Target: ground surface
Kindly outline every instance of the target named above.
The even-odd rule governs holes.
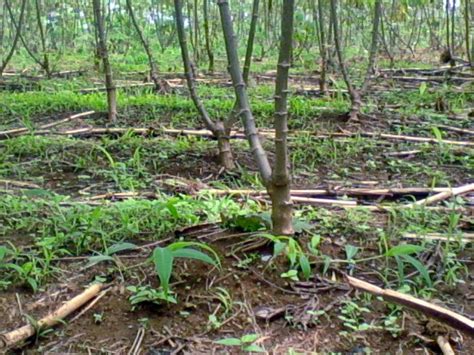
[[[163,134],[162,128],[202,129],[178,75],[168,75],[176,93],[157,96],[145,88],[135,88],[120,92],[120,119],[114,126],[106,122],[103,93],[79,93],[98,80],[87,75],[69,80],[65,91],[61,79],[35,81],[31,86],[12,78],[22,92],[2,91],[1,130],[35,126],[37,134],[3,134],[0,143],[0,244],[9,250],[1,263],[18,265],[1,269],[0,332],[15,329],[28,319],[39,319],[97,279],[106,284],[106,293],[91,309],[76,319],[44,332],[21,348],[29,352],[127,353],[136,339],[140,349],[149,354],[180,353],[244,352],[243,347],[215,344],[219,339],[256,335],[248,343],[274,353],[317,352],[438,353],[437,335],[447,336],[459,353],[474,353],[474,340],[411,310],[393,305],[348,287],[340,273],[348,273],[378,285],[406,292],[470,317],[474,314],[474,268],[472,235],[474,228],[473,196],[469,194],[425,208],[402,208],[408,203],[428,196],[428,192],[373,195],[334,191],[351,188],[449,187],[472,183],[474,175],[474,151],[473,88],[464,82],[445,87],[432,80],[423,88],[423,70],[401,80],[381,76],[374,84],[359,123],[346,122],[347,99],[342,91],[322,98],[313,75],[299,74],[292,79],[291,146],[294,188],[331,190],[326,194],[311,196],[357,202],[359,208],[298,204],[296,215],[298,233],[295,238],[313,266],[311,276],[306,279],[299,269],[298,281],[284,275],[291,268],[290,245],[285,243],[287,254],[271,258],[274,246],[267,239],[268,202],[264,196],[221,196],[202,191],[208,189],[262,189],[252,157],[243,139],[233,139],[234,154],[240,166],[233,172],[223,172],[217,163],[215,142],[203,136]],[[181,240],[205,242],[217,251],[223,267],[219,270],[196,261],[178,260],[173,271],[172,286],[178,304],[144,302],[132,307],[130,286],[160,286],[149,257],[153,247]],[[226,74],[203,76],[198,88],[213,117],[225,118],[234,103]],[[250,90],[258,127],[271,129],[273,72],[255,76],[256,87]],[[411,255],[421,262],[423,269],[405,259],[385,256],[389,249],[406,242],[424,247]],[[111,246],[126,242],[135,246],[112,255],[113,260],[90,265],[93,256],[106,255]],[[97,112],[54,127],[43,133],[38,127],[90,109]],[[119,134],[84,132],[64,135],[75,128],[126,128]],[[431,142],[414,142],[402,137],[383,137],[378,133],[430,138]],[[442,240],[428,240],[422,236],[441,232]],[[138,82],[139,76],[122,74],[129,84]],[[116,193],[134,192],[140,195],[128,200]],[[149,128],[145,134],[132,133],[129,128]],[[376,205],[393,206],[391,210],[374,211]],[[265,137],[265,146],[271,151],[273,144],[271,137]]]

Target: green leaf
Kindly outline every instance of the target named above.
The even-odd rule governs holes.
[[[241,337],[241,341],[244,343],[252,343],[258,339],[259,337],[259,335],[257,334],[246,334]]]
[[[0,261],[2,261],[5,257],[7,253],[8,249],[4,246],[0,246]]]
[[[236,338],[224,338],[226,339],[221,339],[213,342],[216,344],[228,346],[238,346],[242,345],[242,341],[240,339]]]
[[[421,275],[424,279],[426,284],[428,287],[432,287],[432,281],[430,277],[428,269],[418,260],[408,255],[401,255],[400,257],[405,261],[411,264]]]
[[[345,251],[347,260],[353,260],[353,259],[358,252],[359,250],[359,248],[355,246],[348,244],[346,245],[345,246]]]
[[[175,258],[179,257],[183,258],[192,259],[198,260],[212,265],[217,267],[218,263],[208,255],[198,250],[191,248],[184,248],[172,251],[172,253]]]
[[[306,255],[300,255],[299,259],[299,263],[304,276],[307,281],[310,278],[311,274],[311,266],[308,259]]]
[[[114,259],[112,256],[108,255],[95,255],[97,256],[92,256],[88,258],[88,262],[85,267],[85,268],[89,268],[101,262],[108,261],[114,261]]]
[[[241,349],[247,352],[264,352],[265,350],[261,347],[260,346],[255,344],[251,344],[251,345],[246,346]]]
[[[417,245],[409,244],[400,244],[388,250],[385,255],[390,257],[395,256],[408,255],[417,253],[422,251],[426,249],[422,247]]]
[[[191,247],[196,247],[202,249],[203,249],[209,252],[213,255],[214,259],[217,263],[217,266],[220,267],[220,259],[218,255],[215,250],[206,244],[205,243],[195,242],[179,241],[181,242],[176,242],[169,245],[166,247],[170,250],[173,251],[184,248]]]
[[[107,253],[109,255],[110,255],[126,250],[131,250],[138,249],[138,246],[134,245],[136,244],[125,242],[121,242],[123,243],[118,243],[114,244],[108,248]]]
[[[282,242],[278,241],[277,240],[274,244],[273,252],[273,256],[277,256],[281,254],[285,248],[286,246],[286,244]]]
[[[160,280],[160,284],[166,296],[169,292],[169,283],[171,276],[173,265],[173,253],[169,248],[156,247],[153,252],[152,258],[155,265],[155,269],[157,273]]]

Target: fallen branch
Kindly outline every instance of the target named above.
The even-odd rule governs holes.
[[[440,128],[451,131],[464,134],[473,135],[474,135],[474,131],[472,130],[455,127],[445,125],[437,124],[435,125],[439,128]]]
[[[441,335],[437,337],[437,343],[439,346],[443,354],[444,355],[455,355],[455,353],[452,348],[447,338]]]
[[[101,291],[103,284],[98,283],[91,286],[81,293],[65,303],[54,312],[39,320],[36,325],[29,324],[7,333],[0,334],[0,349],[14,346],[16,344],[27,339],[32,336],[38,331],[43,329],[52,327],[61,322],[66,317],[92,299]]]
[[[75,119],[93,114],[96,111],[89,111],[81,113],[72,115],[64,119],[43,125],[38,128],[40,130],[46,130],[53,127],[63,124]],[[25,127],[21,128],[13,129],[5,131],[0,131],[0,139],[3,139],[28,133],[31,129]]]
[[[465,243],[474,243],[474,233],[463,233],[461,237],[453,236],[445,235],[447,234],[435,233],[420,234],[414,233],[406,233],[402,235],[402,238],[410,239],[427,240],[453,241],[459,241]]]
[[[38,185],[28,182],[18,181],[12,180],[0,179],[0,184],[6,185],[5,186],[6,189],[10,186],[21,188],[27,188],[38,189],[42,188]]]
[[[420,200],[408,205],[408,207],[411,207],[415,205],[428,205],[437,202],[442,201],[455,196],[469,192],[474,191],[474,183],[469,183],[471,184],[463,185],[463,186],[451,189],[448,191],[441,192],[425,199]]]
[[[346,275],[346,279],[350,286],[375,295],[383,297],[385,300],[411,308],[439,321],[465,333],[474,338],[474,321],[464,316],[445,308],[414,297],[410,295],[387,289],[383,289],[362,280]]]
[[[157,135],[161,134],[180,135],[188,135],[206,137],[214,137],[211,131],[204,129],[197,130],[193,129],[180,129],[162,128],[158,129],[139,127],[122,127],[106,128],[100,127],[98,128],[86,127],[70,130],[62,131],[38,130],[32,133],[39,135],[45,135],[50,134],[76,136],[86,136],[110,134],[124,134],[128,132],[144,135]],[[376,139],[381,138],[392,140],[401,140],[418,143],[444,144],[462,146],[474,146],[474,142],[467,141],[439,140],[434,138],[388,134],[372,132],[352,132],[315,134],[315,132],[302,130],[290,132],[290,136],[294,137],[300,134],[306,134],[319,139],[353,137],[362,136]],[[230,139],[246,139],[245,134],[241,131],[232,131],[230,135]],[[263,137],[274,138],[274,130],[260,130],[258,134]],[[26,132],[27,128],[23,128],[4,132],[0,132],[0,139],[7,132],[11,134],[20,132]]]

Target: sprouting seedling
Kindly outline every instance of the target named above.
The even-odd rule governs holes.
[[[172,274],[174,259],[177,258],[182,258],[198,260],[216,267],[220,268],[220,260],[216,252],[210,247],[204,243],[179,241],[171,244],[166,247],[156,247],[153,252],[152,256],[152,260],[155,265],[155,269],[160,281],[160,284],[166,297],[169,294],[170,290],[169,282]],[[209,254],[199,250],[197,248],[207,251]]]

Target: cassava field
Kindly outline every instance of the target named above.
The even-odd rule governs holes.
[[[0,0],[0,352],[11,354],[211,354],[215,353],[324,354],[474,354],[474,1],[470,0],[300,0],[162,0]]]

